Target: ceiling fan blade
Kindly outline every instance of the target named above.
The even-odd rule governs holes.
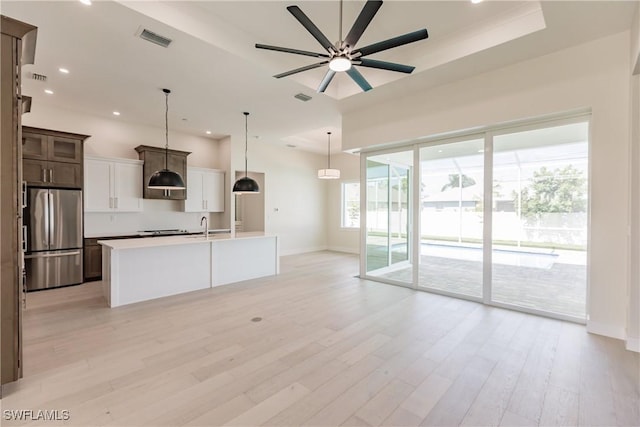
[[[284,77],[301,72],[317,68],[323,65],[328,64],[329,61],[322,61],[322,62],[309,65],[292,70],[279,74],[273,76],[276,78],[280,78]]]
[[[328,58],[330,56],[327,54],[319,53],[301,50],[289,48],[275,46],[260,44],[255,44],[255,48],[261,49],[277,51],[287,53],[309,56],[321,58],[322,57]]]
[[[330,69],[329,69],[326,74],[319,86],[317,90],[318,93],[324,93],[326,89],[333,78],[335,76],[336,72]]]
[[[349,32],[344,41],[345,45],[351,47],[355,46],[358,41],[382,5],[383,2],[378,0],[368,0],[364,6]]]
[[[355,65],[372,68],[381,69],[410,74],[414,71],[415,67],[406,65],[377,60],[362,58],[362,59],[357,60],[361,62],[354,62]]]
[[[397,47],[428,38],[428,34],[426,29],[422,29],[417,31],[372,44],[353,51],[353,54],[360,57]]]
[[[295,6],[288,6],[287,9],[311,34],[328,52],[332,53],[335,51],[335,47],[333,45],[328,39],[307,16],[302,11],[299,7],[294,5]]]
[[[346,71],[346,72],[355,82],[365,92],[372,89],[372,87],[366,80],[359,71],[358,71],[353,67]]]

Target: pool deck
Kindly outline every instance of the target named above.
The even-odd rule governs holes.
[[[540,261],[530,260],[522,264],[517,258],[514,263],[510,260],[494,262],[492,271],[493,291],[493,300],[498,302],[517,305],[523,307],[571,316],[584,319],[586,310],[586,262],[582,261],[584,253],[575,254],[574,251],[556,251],[557,255],[552,262],[548,262],[550,250],[539,254]],[[482,287],[482,260],[464,259],[466,246],[460,249],[460,256],[438,256],[455,249],[455,245],[450,245],[446,252],[425,250],[421,256],[419,279],[420,286],[470,296],[481,297]],[[371,276],[409,283],[412,279],[412,265],[393,270],[383,269],[368,272]],[[536,253],[527,251],[526,256],[535,258]]]

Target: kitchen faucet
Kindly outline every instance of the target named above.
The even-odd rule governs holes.
[[[204,221],[205,226],[204,233],[205,238],[208,239],[209,232],[208,223],[208,218],[205,216],[204,215],[201,219],[201,221],[200,225],[202,226]]]

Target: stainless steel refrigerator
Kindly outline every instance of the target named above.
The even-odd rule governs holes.
[[[29,188],[27,192],[27,206],[24,213],[26,240],[27,244],[25,257],[27,290],[37,290],[82,283],[83,278],[82,229],[82,191],[76,190]]]

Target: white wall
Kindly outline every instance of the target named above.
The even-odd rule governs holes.
[[[84,143],[84,155],[137,159],[139,154],[133,149],[139,145],[164,146],[164,133],[163,122],[159,128],[130,123],[120,119],[113,120],[81,113],[81,112],[48,107],[34,103],[31,113],[23,115],[23,125],[48,129],[91,135]],[[199,229],[201,213],[182,213],[182,203],[178,201],[144,199],[144,213],[119,213],[115,214],[89,213],[85,215],[85,235],[108,234],[154,229],[185,229],[194,230]],[[169,148],[191,152],[187,159],[188,165],[200,167],[227,169],[230,161],[224,159],[224,150],[220,149],[218,141],[207,138],[176,132],[169,131]],[[228,221],[224,221],[219,214],[211,214],[215,228],[229,228]]]
[[[630,282],[628,295],[629,305],[627,316],[627,348],[636,351],[640,351],[640,74],[632,76],[631,80],[632,84],[631,129],[631,142],[630,159],[632,171],[631,178],[631,204],[630,208],[631,222],[630,257]]]
[[[551,54],[536,58],[396,100],[345,113],[343,117],[343,149],[371,147],[396,141],[414,140],[423,137],[581,109],[592,109],[590,246],[591,258],[588,278],[590,287],[588,329],[593,332],[622,339],[626,334],[628,268],[629,186],[629,108],[630,32],[624,32]]]
[[[640,3],[637,2],[635,12],[632,23],[631,32],[631,66],[635,75],[640,73]]]
[[[631,104],[630,108],[631,128],[631,145],[630,153],[631,177],[630,207],[631,223],[630,256],[629,268],[630,277],[628,297],[629,303],[627,318],[627,348],[640,353],[640,3],[636,8],[631,34],[631,46],[630,59],[632,67],[635,60],[638,66],[632,71],[636,74],[631,76]]]
[[[360,178],[360,156],[351,154],[341,154],[337,155],[332,155],[332,167],[339,169],[342,177],[338,180],[327,180],[328,192],[328,198],[326,218],[327,218],[327,230],[328,246],[330,250],[352,253],[359,253],[360,249],[360,229],[346,229],[341,227],[341,183],[346,182],[359,182]]]
[[[264,173],[265,209],[265,232],[279,235],[281,255],[327,249],[325,218],[327,195],[325,183],[317,178],[317,170],[322,167],[325,157],[320,155],[291,148],[277,146],[261,140],[250,140],[249,144],[248,157],[248,171]],[[232,163],[236,171],[244,171],[244,135],[232,136]],[[231,196],[233,197],[252,197],[250,196]],[[231,181],[230,188],[234,185]]]

